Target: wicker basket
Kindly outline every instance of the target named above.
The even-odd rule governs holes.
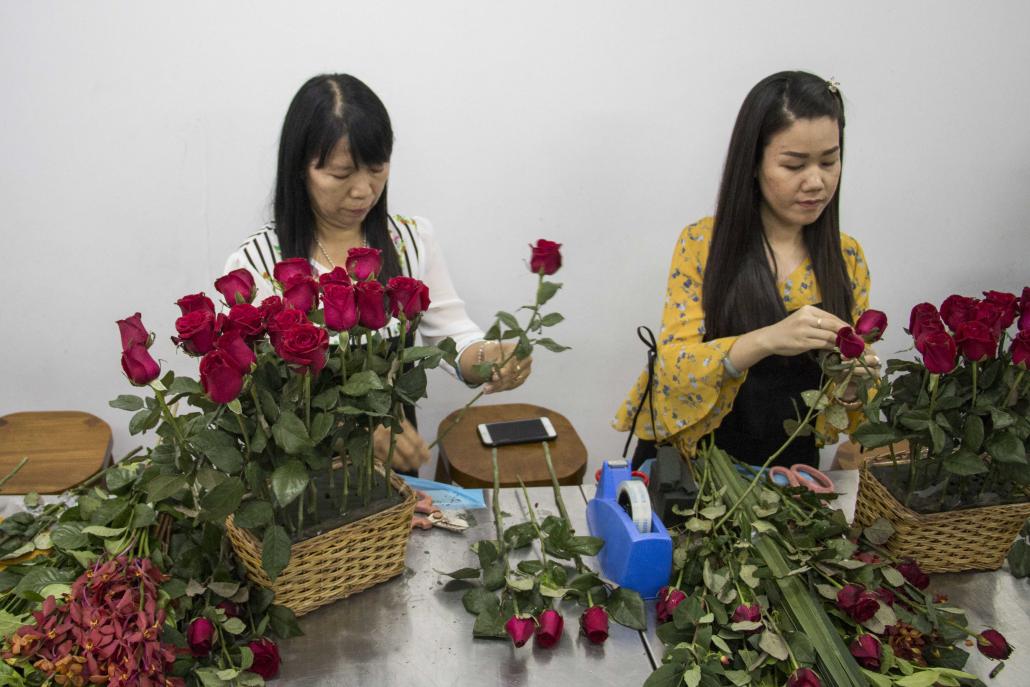
[[[288,607],[299,616],[332,602],[370,588],[395,576],[405,569],[406,549],[410,534],[415,498],[414,493],[402,479],[393,474],[391,483],[404,497],[403,501],[385,510],[292,545],[290,562],[273,584],[261,566],[261,544],[249,531],[236,527],[231,516],[226,520],[227,532],[233,548],[245,566],[248,577],[253,583],[274,590],[276,603]]]
[[[856,507],[856,521],[867,527],[879,518],[885,518],[896,530],[885,546],[897,558],[912,557],[926,572],[957,572],[975,570],[996,570],[1001,566],[1018,533],[1030,514],[1030,503],[1024,503],[964,509],[930,514],[919,514],[901,504],[876,477],[867,462],[861,469],[859,490]]]

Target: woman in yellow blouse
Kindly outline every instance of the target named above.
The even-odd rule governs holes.
[[[862,249],[856,240],[840,232],[838,207],[844,124],[843,104],[837,84],[803,72],[781,72],[759,82],[745,98],[733,130],[714,218],[708,217],[683,229],[673,255],[650,397],[645,399],[649,373],[644,372],[616,415],[615,427],[625,431],[633,429],[641,440],[633,463],[638,464],[653,450],[653,441],[674,443],[684,455],[691,455],[702,438],[713,432],[716,445],[742,460],[759,465],[786,440],[782,421],[795,417],[802,391],[819,387],[820,369],[813,352],[834,347],[837,329],[853,322],[867,308],[870,280]],[[775,464],[818,463],[815,438],[801,436]],[[865,362],[874,369],[880,362],[870,349]]]

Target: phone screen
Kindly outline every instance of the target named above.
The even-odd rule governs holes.
[[[492,423],[486,425],[490,435],[489,445],[501,445],[519,443],[537,442],[556,438],[553,434],[549,433],[539,418],[535,419]]]

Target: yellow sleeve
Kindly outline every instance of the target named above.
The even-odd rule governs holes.
[[[717,427],[722,419],[730,410],[737,392],[746,378],[746,373],[735,379],[726,372],[723,362],[737,337],[730,337],[704,342],[704,316],[702,304],[702,283],[711,235],[712,219],[706,218],[684,229],[678,240],[670,268],[661,330],[657,344],[657,356],[651,396],[657,429],[651,425],[651,408],[647,403],[641,408],[635,429],[636,435],[641,438],[675,442],[684,454],[693,454],[697,441]],[[648,374],[645,370],[617,412],[613,427],[628,432],[647,385]]]
[[[855,322],[862,313],[869,309],[871,281],[869,269],[861,246],[856,239],[842,232],[841,237],[841,246],[846,268],[851,281],[854,306],[851,322]]]

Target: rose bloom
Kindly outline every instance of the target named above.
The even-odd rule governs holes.
[[[561,637],[564,623],[562,616],[556,611],[552,609],[547,609],[540,614],[537,620],[538,623],[536,631],[536,644],[542,648],[551,648],[559,642]]]
[[[197,310],[205,310],[213,314],[215,310],[213,301],[202,292],[185,296],[179,299],[176,303],[180,308],[182,316]]]
[[[346,264],[346,270],[353,279],[363,281],[373,277],[380,272],[382,264],[381,251],[377,249],[368,247],[358,247],[349,249]]]
[[[256,307],[248,303],[241,303],[231,307],[222,329],[224,333],[231,331],[237,332],[250,343],[264,335],[264,322],[262,312]]]
[[[317,302],[319,289],[318,284],[313,278],[293,273],[283,284],[283,299],[289,306],[306,313],[311,311],[315,306]]]
[[[1020,332],[1030,330],[1030,287],[1024,287],[1020,300],[1020,312],[1017,326]]]
[[[252,365],[256,363],[256,357],[253,350],[240,336],[238,332],[230,331],[223,335],[216,341],[215,349],[224,352],[240,373],[244,374],[249,372]]]
[[[253,277],[249,271],[243,268],[239,268],[228,273],[215,281],[214,286],[224,298],[226,304],[230,306],[240,303],[251,303],[256,295],[255,283]]]
[[[880,311],[871,309],[864,312],[859,318],[854,328],[856,333],[860,336],[868,343],[874,343],[881,339],[887,327],[887,318],[886,314]]]
[[[671,619],[676,607],[686,599],[685,593],[679,589],[675,588],[664,587],[659,590],[658,599],[656,603],[656,614],[658,623],[664,623]]]
[[[205,354],[213,349],[216,336],[215,325],[215,317],[213,313],[205,310],[194,310],[175,320],[175,327],[179,335],[178,337],[172,337],[173,342],[181,346],[188,353],[194,355],[201,355]]]
[[[336,266],[330,272],[320,275],[318,279],[320,285],[323,289],[327,286],[331,284],[346,286],[351,285],[351,280],[344,267]]]
[[[985,301],[996,305],[1001,311],[998,324],[1001,332],[1008,329],[1015,320],[1019,313],[1020,309],[1020,299],[1013,294],[1007,292],[991,291],[984,291]]]
[[[315,376],[325,367],[328,352],[329,338],[326,330],[309,322],[305,322],[296,325],[282,333],[278,344],[275,348],[277,354],[286,361],[300,367],[304,368],[305,373],[309,371]]]
[[[194,657],[200,657],[207,656],[211,650],[213,637],[215,633],[215,628],[212,622],[206,618],[197,618],[191,622],[187,629],[186,638],[191,652]]]
[[[940,315],[949,328],[954,331],[964,322],[976,319],[976,310],[979,300],[955,294],[954,294],[945,299],[941,306]]]
[[[994,302],[986,301],[981,301],[977,306],[976,316],[975,321],[981,322],[991,331],[995,338],[999,338],[1001,333],[1005,328],[1003,325],[1006,318],[1006,314],[1003,307]]]
[[[865,340],[860,336],[849,326],[844,326],[837,332],[836,343],[843,359],[857,359],[862,355],[865,349]]]
[[[263,637],[249,643],[248,647],[253,654],[253,662],[249,670],[259,675],[266,680],[274,678],[278,673],[281,661],[277,645],[269,639]]]
[[[359,315],[357,307],[355,288],[349,284],[328,283],[323,287],[322,298],[325,323],[329,329],[337,332],[348,331],[358,324]]]
[[[955,341],[961,354],[968,360],[972,362],[978,362],[989,359],[993,359],[996,355],[998,346],[998,339],[989,325],[979,321],[972,321],[961,324],[955,334]]]
[[[1030,330],[1022,330],[1013,339],[1010,351],[1013,364],[1021,367],[1024,369],[1030,367]]]
[[[540,238],[535,245],[530,244],[531,250],[530,270],[535,274],[542,274],[548,276],[552,275],[558,271],[562,265],[562,257],[560,252],[561,244]]]
[[[868,634],[864,634],[852,641],[849,648],[851,654],[861,666],[869,670],[878,671],[881,665],[882,649],[880,642],[872,635]]]
[[[520,618],[516,616],[512,616],[505,624],[505,630],[511,639],[515,647],[522,647],[534,633],[535,624],[532,618]]]
[[[787,687],[821,687],[821,681],[817,674],[812,669],[805,667],[801,667],[788,678]]]
[[[280,344],[283,333],[298,325],[304,324],[309,322],[305,313],[299,310],[289,308],[276,313],[269,318],[267,324],[267,329],[272,346],[277,349]]]
[[[284,284],[292,278],[298,276],[310,278],[314,278],[314,271],[309,261],[303,258],[291,258],[278,262],[273,268],[273,275],[276,281]]]
[[[380,329],[386,325],[389,320],[384,299],[384,291],[382,285],[376,281],[365,281],[356,285],[356,299],[358,308],[360,325],[374,331]]]
[[[228,403],[237,398],[241,392],[244,380],[244,374],[240,371],[238,363],[226,352],[222,350],[213,350],[202,357],[199,368],[200,382],[205,392],[211,400],[217,403]]]
[[[761,622],[761,609],[759,604],[742,604],[737,606],[732,615],[731,620],[733,623],[742,622]],[[745,632],[745,634],[753,634],[761,631],[761,627]]]
[[[285,308],[285,304],[280,296],[271,296],[262,300],[258,308],[262,315],[262,319],[266,325],[273,316],[280,312]]]
[[[924,331],[943,330],[943,325],[938,312],[935,306],[929,303],[923,303],[915,305],[910,314],[909,332],[916,341]]]
[[[116,321],[119,329],[123,353],[136,344],[140,344],[146,346],[149,340],[149,333],[143,325],[141,321],[141,314],[138,312],[127,318]]]
[[[977,638],[977,647],[981,654],[990,658],[1000,660],[1007,659],[1012,652],[1012,648],[1002,634],[996,630],[989,629],[982,632]]]
[[[160,367],[150,354],[145,345],[135,344],[121,354],[121,363],[123,370],[131,383],[137,386],[143,386],[148,384],[160,375]]]
[[[592,606],[584,611],[580,619],[580,623],[582,631],[593,644],[601,644],[608,638],[609,630],[609,621],[607,613],[603,607],[597,606]]]
[[[929,372],[937,374],[944,374],[950,372],[955,368],[956,362],[957,346],[955,341],[950,334],[942,329],[938,331],[927,331],[917,338],[915,344],[916,349],[923,356],[923,363]]]
[[[861,585],[853,584],[848,584],[837,592],[837,606],[857,622],[861,623],[874,617],[879,608],[879,599],[874,593],[866,591]]]
[[[402,276],[391,278],[387,284],[387,293],[392,315],[399,318],[402,312],[406,320],[410,320],[428,309],[430,302],[428,287],[419,280]]]

